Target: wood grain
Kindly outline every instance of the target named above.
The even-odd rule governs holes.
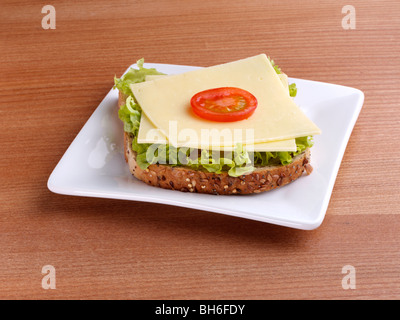
[[[400,299],[400,236],[399,231],[400,137],[399,95],[400,9],[399,1],[260,1],[89,1],[80,4],[67,1],[53,1],[57,22],[55,31],[41,28],[42,6],[26,1],[3,1],[0,16],[0,177],[0,299],[8,299],[355,299]],[[314,231],[300,231],[217,214],[175,207],[134,202],[61,196],[50,192],[46,186],[49,175],[82,126],[112,86],[114,75],[119,75],[131,64],[143,56],[149,62],[207,66],[250,56],[266,52],[292,77],[336,83],[361,89],[365,94],[365,103],[348,144],[323,225]],[[43,290],[41,268],[48,263],[56,268],[57,289]],[[342,6],[352,4],[356,10],[356,30],[344,30],[341,25]],[[356,268],[356,290],[343,290],[341,268],[349,264]]]

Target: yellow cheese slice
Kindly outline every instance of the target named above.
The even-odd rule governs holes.
[[[280,77],[281,82],[289,94],[289,89],[288,76],[286,74],[280,73],[282,74],[278,74],[279,79]]]
[[[321,134],[320,130],[302,111],[294,102],[289,95],[265,54],[224,64],[160,78],[150,81],[131,85],[133,94],[151,123],[167,137],[169,143],[177,147],[182,146],[197,147],[198,145],[214,147],[227,146],[234,146],[238,143],[249,145],[256,143],[285,140],[310,135]],[[252,93],[258,99],[258,107],[252,116],[248,119],[236,122],[224,123],[209,121],[198,117],[191,112],[190,101],[191,97],[196,93],[204,90],[224,86],[239,87]]]
[[[158,129],[153,125],[143,111],[142,115],[137,139],[138,143],[163,144],[168,144],[168,140],[164,134]],[[268,151],[296,151],[297,147],[294,139],[287,139],[289,140],[276,141],[261,143],[254,144],[254,146],[248,146],[249,151],[267,152]],[[146,81],[150,81],[156,79],[160,77],[165,77],[165,75],[147,75],[145,78]],[[287,76],[285,77],[280,77],[282,84],[288,88],[287,81]],[[224,147],[223,150],[226,151],[231,151],[235,147]],[[221,150],[222,148],[218,147],[214,147],[213,150]],[[201,149],[201,145],[197,147]]]
[[[143,111],[142,113],[140,123],[137,140],[138,143],[159,143],[164,144],[168,143],[168,140],[161,130],[157,129],[150,121]]]
[[[289,86],[288,77],[286,74],[282,73],[281,73],[277,75],[280,78],[281,82],[287,91],[289,92]],[[169,75],[146,75],[145,77],[145,81],[149,81],[154,80],[161,77],[165,77]]]
[[[165,136],[159,129],[155,128],[146,115],[142,113],[139,130],[137,141],[138,143],[155,144],[169,144],[168,140]],[[293,152],[297,150],[295,139],[287,139],[289,140],[275,141],[262,143],[258,143],[253,145],[243,145],[249,151],[267,152],[268,151],[293,151]],[[235,147],[230,146],[222,147],[218,146],[214,146],[213,149],[214,150],[232,151]],[[182,147],[190,147],[199,149],[206,148],[208,149],[209,146],[205,146],[203,147],[199,145],[195,147],[194,145],[182,145]]]
[[[149,81],[154,80],[161,77],[166,77],[169,75],[146,75],[145,77],[145,81]]]

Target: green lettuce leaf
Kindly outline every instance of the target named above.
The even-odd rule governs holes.
[[[289,83],[289,93],[291,97],[295,97],[297,94],[297,88],[295,83],[291,83],[290,85]]]
[[[270,60],[271,64],[272,65],[274,69],[277,74],[281,74],[282,73],[281,68],[277,65],[275,64],[274,60],[273,60],[269,57],[267,58]]]
[[[306,136],[304,137],[300,137],[295,139],[297,148],[297,151],[292,154],[295,156],[299,154],[305,150],[307,148],[311,148],[314,144],[313,137],[311,136]]]
[[[141,117],[141,110],[140,106],[136,103],[135,102],[132,96],[128,96],[128,97],[125,104],[121,106],[118,112],[118,115],[121,121],[123,121],[124,125],[124,131],[137,135],[139,129]]]
[[[291,97],[295,97],[297,94],[297,88],[295,83],[291,83],[293,84],[289,84],[289,93]],[[282,74],[282,72],[281,68],[277,65],[275,64],[274,60],[273,60],[269,57],[268,57],[274,69],[277,74]]]
[[[154,68],[143,68],[144,59],[143,58],[137,61],[138,69],[130,68],[128,72],[120,78],[114,77],[114,89],[116,88],[120,91],[127,95],[133,95],[130,88],[130,84],[137,83],[145,81],[145,77],[148,75],[162,75],[164,74],[159,72]]]

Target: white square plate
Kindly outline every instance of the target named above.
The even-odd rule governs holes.
[[[69,195],[108,198],[159,203],[215,212],[289,227],[310,230],[318,227],[323,221],[343,155],[353,128],[363,104],[364,96],[360,90],[344,86],[291,78],[290,83],[295,82],[299,92],[294,100],[302,109],[322,130],[322,134],[314,137],[315,144],[312,148],[311,163],[314,169],[311,175],[302,177],[289,185],[268,192],[252,195],[230,196],[221,196],[173,191],[149,186],[133,177],[130,173],[123,154],[123,123],[118,119],[117,110],[118,90],[111,90],[97,108],[72,143],[59,162],[48,180],[48,187],[52,192]],[[154,68],[166,74],[174,74],[192,70],[198,67],[145,63],[145,68]]]

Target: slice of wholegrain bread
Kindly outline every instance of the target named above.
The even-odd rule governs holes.
[[[257,167],[252,173],[236,177],[229,176],[227,172],[223,172],[219,174],[210,172],[203,170],[195,170],[189,167],[181,166],[172,166],[164,164],[153,164],[144,170],[137,165],[136,158],[136,152],[132,150],[132,145],[133,135],[124,131],[124,147],[125,159],[133,176],[149,185],[158,187],[186,192],[192,192],[205,193],[219,195],[245,194],[260,193],[281,187],[297,179],[302,176],[305,171],[308,175],[312,172],[312,168],[309,163],[310,159],[310,149],[308,148],[300,154],[294,157],[292,163],[284,166],[280,165]],[[126,96],[120,93],[118,104],[119,107],[125,103]]]

